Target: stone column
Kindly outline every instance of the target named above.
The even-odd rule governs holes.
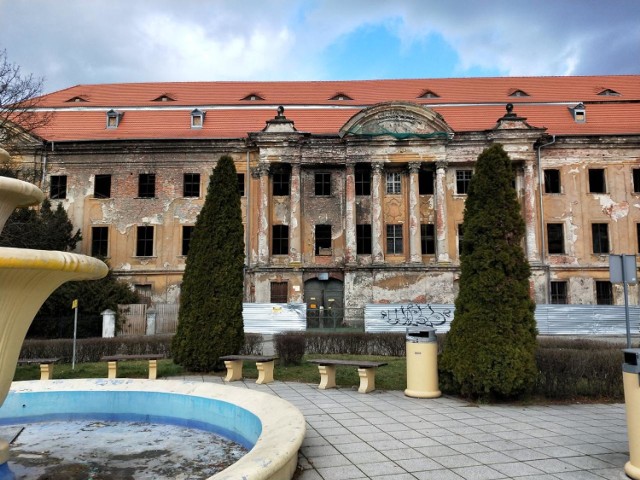
[[[345,261],[347,265],[355,265],[357,252],[356,229],[356,213],[355,174],[355,162],[347,162],[346,166],[345,185]]]
[[[269,164],[263,164],[253,169],[253,175],[259,179],[258,212],[258,257],[257,261],[258,265],[266,265],[269,261],[269,184]]]
[[[410,257],[409,259],[411,263],[422,263],[421,244],[420,211],[419,186],[419,171],[421,166],[421,162],[412,162],[408,164],[409,172],[409,190],[408,194],[409,216],[409,247]]]
[[[526,161],[524,167],[524,217],[526,229],[525,234],[525,241],[528,263],[540,263],[540,259],[537,241],[536,203],[536,181],[535,166],[533,161]]]
[[[447,227],[447,220],[446,201],[447,197],[446,180],[446,170],[447,162],[441,161],[436,163],[435,201],[436,215],[436,257],[437,263],[451,263],[448,250]]]
[[[383,167],[383,163],[372,163],[372,220],[372,259],[375,264],[384,263],[383,234],[384,223],[383,218],[383,210],[382,206],[383,196],[381,192],[382,184],[381,180]]]
[[[301,263],[301,201],[301,168],[299,164],[293,164],[291,170],[290,199],[289,245],[289,257],[290,263],[297,264]]]

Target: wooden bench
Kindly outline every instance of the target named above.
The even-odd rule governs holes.
[[[242,379],[243,361],[255,361],[258,372],[258,378],[256,382],[258,384],[266,384],[274,381],[273,375],[274,367],[274,361],[279,357],[273,356],[236,355],[221,356],[219,360],[223,360],[227,371],[224,381],[227,382],[237,381]]]
[[[312,359],[307,362],[317,364],[320,375],[320,380],[319,389],[327,389],[336,387],[335,377],[336,371],[336,366],[353,366],[357,367],[360,380],[360,384],[358,390],[359,393],[368,393],[375,390],[375,376],[377,368],[386,365],[386,362],[379,362],[351,360],[325,359]]]
[[[18,360],[18,364],[24,365],[35,364],[35,363],[40,364],[40,368],[41,376],[40,380],[51,380],[53,377],[53,365],[61,359],[59,358],[38,358],[28,359],[24,358]]]
[[[117,361],[140,360],[149,360],[149,379],[157,379],[157,360],[165,358],[165,355],[159,354],[148,354],[146,355],[119,355],[105,356],[101,358],[101,361],[108,361],[108,378],[113,379],[117,378]]]

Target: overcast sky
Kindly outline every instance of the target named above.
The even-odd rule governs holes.
[[[85,83],[164,81],[265,80],[307,80],[544,75],[640,74],[640,0],[339,0],[0,0],[0,50],[5,48],[10,61],[21,66],[23,72],[45,78],[45,92]]]

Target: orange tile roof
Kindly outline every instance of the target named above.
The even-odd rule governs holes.
[[[640,134],[640,76],[623,76],[547,77],[520,77],[302,82],[201,82],[80,85],[42,96],[40,108],[56,111],[52,123],[36,133],[49,141],[70,141],[136,139],[243,138],[247,133],[262,130],[266,121],[274,117],[277,105],[284,105],[287,118],[293,120],[298,131],[316,134],[336,134],[349,118],[363,108],[378,103],[396,100],[414,102],[431,107],[441,114],[454,131],[478,131],[492,128],[505,112],[504,105],[510,102],[515,105],[514,112],[525,118],[531,126],[547,128],[549,133],[562,135],[601,134]],[[575,123],[568,108],[580,102],[586,105],[587,123]],[[106,112],[111,108],[124,113],[119,128],[106,129]],[[198,108],[206,112],[204,127],[196,130],[190,127],[190,110]],[[437,94],[438,98],[418,98],[427,90]],[[353,100],[329,100],[337,94],[347,95]],[[242,100],[248,95],[259,95],[263,100]],[[509,96],[513,91],[527,92],[528,96]],[[598,95],[605,90],[610,90],[620,95]],[[158,101],[164,95],[174,100]],[[83,101],[68,101],[77,98]]]

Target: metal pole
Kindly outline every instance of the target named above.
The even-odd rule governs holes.
[[[76,354],[76,345],[77,329],[78,309],[76,305],[74,316],[74,325],[73,344],[72,365],[72,370],[76,369],[75,368]]]
[[[631,348],[630,323],[629,313],[628,298],[628,288],[627,279],[625,271],[625,267],[624,256],[621,256],[621,262],[623,285],[624,294],[625,310],[626,333],[627,343],[627,348]]]

